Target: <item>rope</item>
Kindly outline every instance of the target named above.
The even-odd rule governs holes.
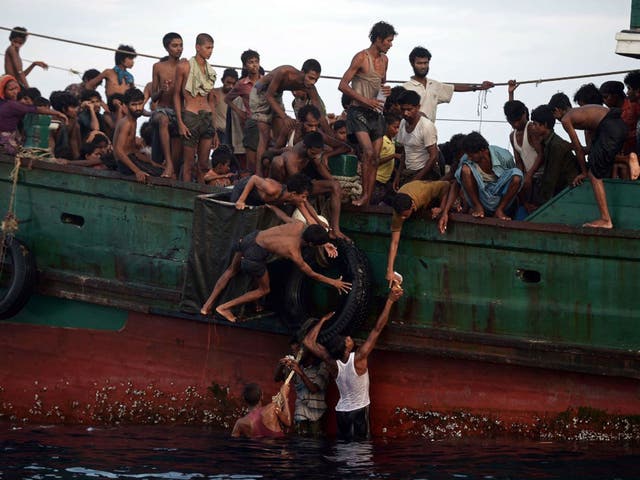
[[[280,391],[278,391],[277,394],[272,397],[272,402],[277,404],[282,409],[284,400]],[[289,373],[284,383],[285,385],[289,384],[293,377],[296,372],[292,369]],[[299,363],[301,359],[305,348],[301,347],[298,352],[295,359],[296,362]]]
[[[359,176],[347,177],[349,176],[340,176],[332,175],[334,179],[340,183],[342,192],[341,199],[342,203],[348,203],[352,200],[359,199],[363,191]]]
[[[14,211],[15,199],[21,164],[21,156],[19,154],[15,156],[15,164],[10,174],[9,178],[12,182],[12,186],[7,214],[5,216],[1,224],[2,236],[2,241],[0,247],[0,275],[2,275],[4,269],[7,244],[6,239],[15,235],[15,233],[19,228],[19,223]]]
[[[625,70],[577,75],[528,80],[518,82],[519,85],[526,84],[538,84],[542,83],[584,78],[625,74],[636,70]],[[87,47],[116,52],[121,51],[115,48],[108,47],[72,40],[35,33],[29,32],[27,34],[31,36]],[[163,57],[141,53],[135,53],[139,57],[143,57],[158,60]],[[232,68],[238,70],[242,68],[233,66],[212,64],[213,67],[220,68]],[[321,78],[335,80],[341,80],[341,76],[321,75]],[[405,80],[387,80],[387,83],[402,84],[406,82]],[[508,82],[494,83],[494,86],[508,86]],[[0,30],[10,31],[14,31],[14,29],[0,26]],[[465,81],[461,84],[468,84]],[[122,51],[122,53],[131,53]]]

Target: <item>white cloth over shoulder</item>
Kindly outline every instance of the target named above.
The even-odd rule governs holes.
[[[335,408],[336,411],[349,412],[368,406],[370,404],[369,389],[370,382],[368,369],[362,376],[357,374],[354,363],[355,357],[355,353],[351,352],[346,364],[339,360],[335,360],[338,367],[338,373],[336,379],[336,384],[340,394],[340,398]]]

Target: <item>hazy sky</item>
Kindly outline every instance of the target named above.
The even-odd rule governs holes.
[[[547,0],[527,1],[416,0],[380,1],[325,0],[316,2],[270,1],[172,1],[138,2],[114,0],[85,1],[81,0],[27,0],[4,4],[0,27],[24,26],[31,32],[116,48],[119,43],[131,44],[140,53],[164,56],[161,38],[168,31],[180,32],[185,42],[184,56],[194,55],[195,36],[201,32],[211,33],[216,43],[210,62],[215,65],[239,66],[241,52],[250,47],[260,52],[262,66],[268,70],[284,63],[299,67],[306,58],[318,58],[326,75],[342,76],[356,52],[369,46],[368,31],[379,19],[391,23],[399,33],[389,54],[388,80],[406,80],[413,73],[408,61],[409,51],[418,44],[428,48],[433,55],[429,76],[440,81],[465,82],[528,80],[640,68],[639,61],[615,55],[615,33],[629,27],[631,0]],[[507,87],[495,87],[486,94],[486,109],[479,105],[478,93],[455,93],[451,103],[439,106],[437,126],[440,142],[447,140],[452,134],[480,129],[491,143],[507,147],[509,127],[506,123],[490,123],[486,120],[504,121],[502,106],[507,98]],[[89,68],[105,69],[113,66],[113,52],[31,37],[21,51],[24,59],[45,61],[51,65],[83,71]],[[548,100],[553,93],[563,91],[571,97],[582,83],[592,81],[598,85],[607,80],[622,80],[624,75],[520,86],[515,95],[532,109]],[[68,72],[52,68],[45,72],[37,68],[29,76],[30,85],[39,87],[45,95],[80,80]],[[341,112],[338,80],[320,79],[318,89],[330,112]],[[151,79],[152,59],[138,57],[132,71],[138,84],[143,85]],[[480,123],[479,108],[484,122]]]

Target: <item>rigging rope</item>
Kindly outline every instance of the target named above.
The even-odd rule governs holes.
[[[517,82],[518,85],[527,84],[538,84],[542,83],[576,79],[584,78],[605,76],[625,74],[634,70],[625,70],[574,75],[558,77],[554,77],[521,81]],[[28,32],[28,35],[46,39],[104,50],[118,52],[119,50],[115,48],[108,47],[72,40],[46,35],[36,33]],[[164,57],[141,53],[137,53],[137,57],[143,57],[158,60]],[[220,68],[231,68],[241,70],[241,67],[237,67],[225,65],[220,65],[212,64],[213,67]],[[321,75],[321,78],[337,80],[341,80],[342,77],[327,75]],[[405,83],[405,80],[387,80],[388,83],[400,84]],[[493,84],[495,86],[508,86],[508,82],[501,82]],[[10,31],[14,31],[14,29],[0,26],[0,30]],[[457,83],[455,82],[446,82],[449,83]],[[461,82],[465,84],[468,82]],[[122,53],[131,53],[127,52]]]

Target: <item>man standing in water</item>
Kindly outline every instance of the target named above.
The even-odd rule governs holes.
[[[347,111],[347,130],[349,135],[357,140],[361,150],[363,195],[352,203],[357,206],[368,205],[372,197],[381,145],[386,129],[386,125],[382,113],[384,101],[376,98],[389,95],[390,88],[385,85],[388,60],[386,54],[393,44],[393,40],[397,33],[392,25],[382,21],[375,24],[370,31],[369,37],[371,44],[368,48],[359,52],[354,56],[350,65],[340,81],[339,90],[352,100]]]
[[[214,121],[213,113],[215,109],[215,101],[213,91],[216,74],[214,69],[208,62],[213,50],[214,44],[213,38],[204,32],[196,37],[196,55],[188,60],[181,60],[177,67],[173,100],[180,135],[183,139],[183,181],[192,182],[192,169],[196,152],[198,157],[197,172],[197,179],[198,183],[204,183],[204,175],[208,170],[208,162],[210,150],[218,147],[218,141]]]
[[[349,336],[344,337],[339,335],[333,336],[326,346],[318,343],[317,338],[325,322],[333,316],[334,312],[327,314],[308,332],[303,341],[303,345],[318,357],[324,360],[330,372],[334,376],[340,394],[340,398],[336,406],[336,414],[338,437],[344,440],[367,440],[370,436],[369,413],[370,398],[369,393],[369,385],[368,356],[372,352],[381,333],[388,321],[391,308],[396,301],[403,295],[403,291],[397,279],[393,283],[384,307],[366,340],[359,348],[354,349],[355,345],[353,339]]]
[[[290,387],[288,383],[284,383],[281,388],[279,394],[279,399],[263,406],[262,403],[262,392],[259,386],[255,383],[251,383],[246,385],[243,391],[243,398],[249,409],[248,414],[237,420],[232,431],[232,437],[258,438],[270,437],[273,438],[279,438],[284,436],[283,427],[290,427],[292,422],[288,398]]]

